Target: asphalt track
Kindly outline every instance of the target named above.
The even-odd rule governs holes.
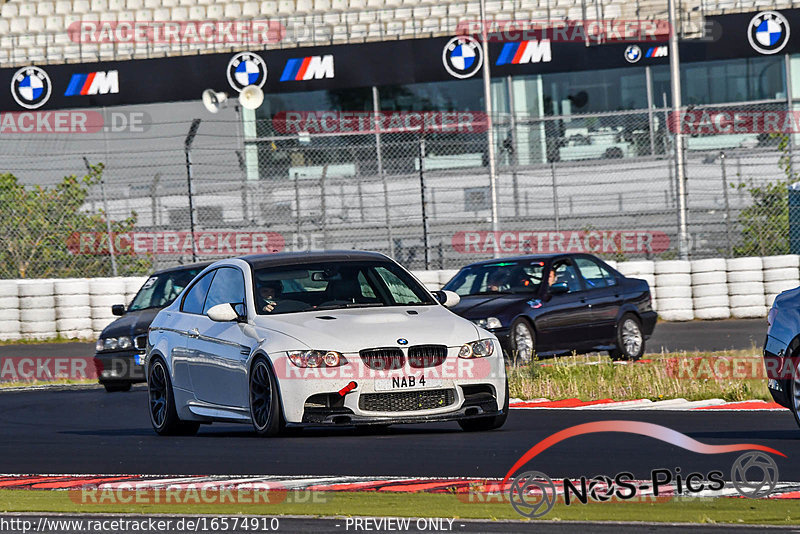
[[[765,320],[759,319],[741,320],[699,321],[680,323],[661,322],[657,324],[653,335],[647,342],[647,352],[653,353],[696,350],[713,351],[732,349],[740,350],[763,347],[767,326]],[[88,356],[94,354],[94,343],[67,342],[63,343],[23,344],[0,345],[0,357],[29,357],[42,356],[75,357]]]
[[[650,422],[669,427],[707,444],[757,443],[782,451],[788,458],[775,457],[782,481],[800,481],[800,431],[789,412],[637,411],[512,410],[506,425],[499,432],[463,433],[455,423],[393,426],[384,433],[363,434],[348,428],[308,430],[299,435],[259,440],[247,425],[215,424],[202,427],[197,437],[158,437],[149,426],[146,389],[140,385],[128,393],[107,394],[102,388],[0,392],[0,473],[144,474],[221,474],[464,477],[503,477],[520,456],[539,441],[560,430],[585,422],[618,419]],[[720,470],[727,475],[738,453],[698,454],[647,436],[607,431],[570,438],[541,453],[527,466],[555,477],[609,475],[627,471],[642,479],[650,478],[653,469],[678,467],[684,473]]]

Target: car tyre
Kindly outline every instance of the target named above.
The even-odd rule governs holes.
[[[119,392],[126,392],[131,390],[132,384],[131,382],[107,382],[102,384],[108,393]]]
[[[255,361],[251,369],[249,382],[250,413],[253,426],[257,435],[264,437],[276,436],[282,431],[282,423],[279,397],[275,378],[271,368],[264,357],[259,357]]]
[[[462,430],[469,432],[480,431],[486,431],[498,429],[504,425],[508,417],[509,405],[509,392],[508,381],[506,378],[505,389],[505,400],[502,414],[495,416],[461,420],[458,423]]]
[[[181,421],[176,410],[173,391],[166,365],[162,359],[156,358],[152,362],[148,370],[148,383],[149,411],[151,424],[158,435],[194,435],[199,428],[199,423],[190,421]]]
[[[536,340],[534,330],[528,321],[521,317],[513,321],[509,334],[511,350],[511,361],[514,365],[521,364],[527,364],[532,360],[535,354],[535,344]]]
[[[642,331],[641,321],[633,314],[627,313],[619,320],[616,330],[616,339],[615,337],[616,348],[608,352],[612,360],[617,361],[625,360],[628,361],[635,361],[640,359],[644,352],[645,348],[645,340]]]
[[[792,358],[792,377],[789,384],[790,399],[789,399],[790,409],[798,426],[800,426],[800,369],[797,368],[800,366],[800,358]]]

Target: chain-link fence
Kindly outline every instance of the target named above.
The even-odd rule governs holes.
[[[272,118],[256,118],[231,107],[212,117],[197,102],[107,109],[96,113],[106,126],[91,133],[4,133],[0,149],[0,165],[6,174],[0,192],[1,273],[3,278],[128,275],[177,264],[249,253],[317,249],[365,249],[386,252],[411,269],[448,269],[491,256],[542,252],[585,251],[616,260],[638,257],[667,259],[678,257],[678,210],[674,142],[677,128],[684,132],[690,254],[693,258],[797,253],[790,244],[789,200],[794,142],[785,123],[794,118],[785,101],[766,101],[709,108],[692,108],[677,122],[666,109],[545,117],[500,114],[494,117],[497,227],[494,231],[485,118],[473,113],[471,120],[414,114],[384,115],[380,128],[335,115],[307,114],[290,128]],[[64,176],[89,174],[89,182],[62,183]],[[192,139],[187,139],[194,116],[203,117]],[[781,124],[761,124],[770,117]],[[450,119],[459,127],[442,127]]]

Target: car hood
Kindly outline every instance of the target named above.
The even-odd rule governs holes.
[[[147,332],[149,326],[162,308],[148,308],[127,313],[110,324],[102,332],[101,337],[110,337],[129,336],[134,337]]]
[[[379,308],[359,308],[293,313],[270,316],[260,315],[254,320],[257,326],[293,337],[298,341],[298,349],[304,348],[354,353],[366,348],[381,347],[399,347],[398,339],[408,339],[408,346],[423,344],[443,344],[449,346],[458,346],[478,339],[478,330],[473,324],[438,305],[426,306]]]
[[[479,319],[500,314],[511,306],[524,303],[538,298],[536,294],[503,294],[499,295],[484,295],[462,296],[459,304],[452,309],[453,312],[465,317],[473,319]]]

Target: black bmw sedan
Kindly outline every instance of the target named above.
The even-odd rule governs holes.
[[[153,273],[145,282],[127,308],[123,304],[113,305],[112,313],[121,317],[105,327],[97,341],[94,362],[99,380],[108,392],[128,391],[133,383],[146,381],[141,356],[145,353],[148,328],[159,311],[171,303],[191,280],[210,263],[197,264],[174,267]]]
[[[495,334],[501,342],[510,361],[523,364],[534,356],[605,351],[615,360],[637,360],[644,354],[645,341],[653,332],[658,315],[652,310],[649,285],[643,280],[625,277],[600,259],[588,254],[559,254],[555,255],[525,256],[482,261],[464,267],[443,288],[457,293],[462,301],[451,310]]]

